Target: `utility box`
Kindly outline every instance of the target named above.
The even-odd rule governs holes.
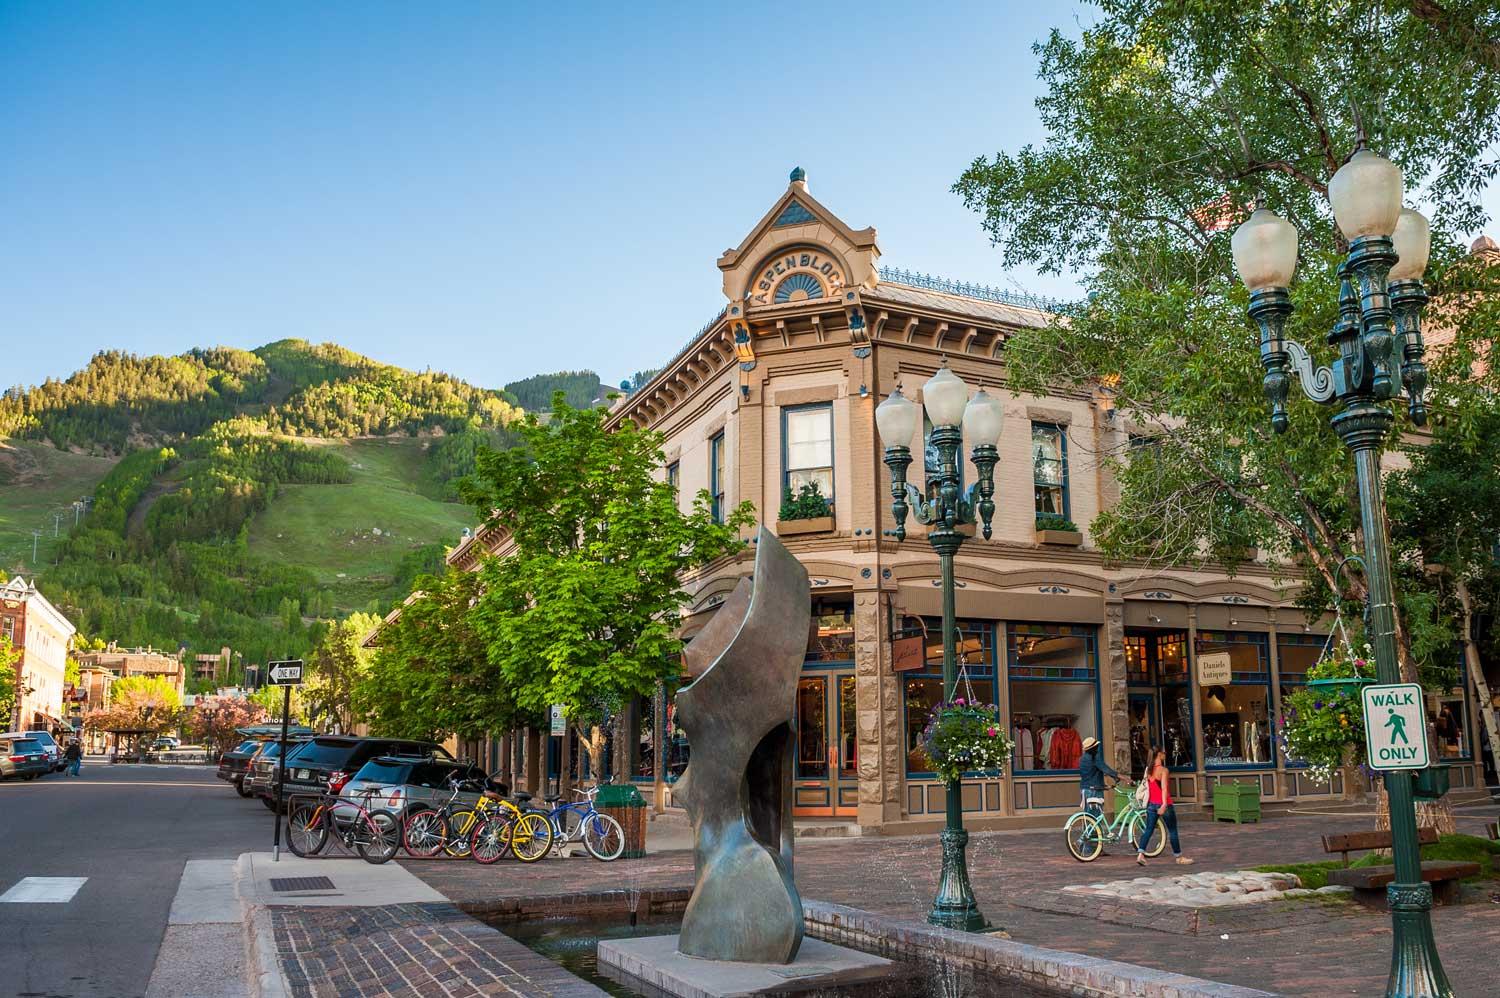
[[[1214,820],[1232,820],[1239,824],[1248,821],[1259,822],[1261,815],[1261,786],[1258,779],[1252,782],[1220,782],[1215,785],[1213,795]]]

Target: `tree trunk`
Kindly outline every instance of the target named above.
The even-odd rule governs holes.
[[[1500,761],[1500,723],[1497,718],[1491,691],[1484,673],[1483,665],[1472,637],[1472,611],[1470,595],[1465,582],[1455,578],[1455,591],[1462,608],[1462,623],[1461,634],[1467,671],[1476,693],[1476,697],[1493,758]]]
[[[1447,796],[1436,800],[1427,800],[1419,799],[1415,800],[1416,821],[1419,829],[1429,827],[1436,829],[1440,835],[1450,835],[1456,832],[1455,816]],[[1384,831],[1390,829],[1389,804],[1388,796],[1382,779],[1379,784],[1376,830]]]
[[[606,742],[604,730],[601,726],[595,725],[587,729],[579,728],[578,732],[581,745],[588,754],[590,774],[596,785],[600,780],[603,771]]]

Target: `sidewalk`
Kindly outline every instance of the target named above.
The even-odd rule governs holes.
[[[1280,814],[1256,825],[1185,821],[1181,827],[1184,850],[1197,864],[1184,870],[1171,864],[1169,855],[1141,870],[1126,846],[1091,864],[1078,864],[1066,852],[1060,830],[974,833],[969,848],[969,869],[975,895],[984,914],[1017,941],[1289,994],[1382,994],[1390,958],[1390,917],[1334,906],[1319,923],[1220,936],[1173,934],[1026,907],[1028,903],[1063,886],[1189,872],[1238,870],[1264,864],[1325,859],[1318,837],[1326,832],[1370,827],[1370,814],[1306,816]],[[585,859],[548,860],[525,868],[509,862],[490,867],[441,860],[400,862],[460,907],[477,913],[548,909],[549,896],[561,909],[585,896],[637,890],[647,897],[690,890],[694,878],[691,852],[650,850],[654,824],[648,831],[648,856],[604,865]],[[924,919],[935,892],[941,861],[936,835],[902,838],[796,839],[796,880],[804,899],[846,905],[881,914]],[[1483,902],[1434,909],[1433,922],[1445,966],[1459,994],[1483,994],[1493,980],[1495,939],[1500,939],[1500,904]],[[1497,808],[1459,812],[1458,831],[1479,836]]]

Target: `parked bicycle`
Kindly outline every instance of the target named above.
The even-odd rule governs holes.
[[[448,779],[450,799],[438,809],[426,807],[410,812],[403,826],[403,843],[408,854],[417,858],[430,858],[442,851],[459,859],[469,854],[472,836],[482,814],[496,805],[482,795],[474,805],[459,799],[464,792],[482,794],[484,787],[475,780],[466,780],[454,775]]]
[[[594,802],[599,786],[587,791],[575,788],[573,792],[581,796],[583,800],[559,804],[560,795],[550,795],[544,798],[546,803],[556,805],[547,815],[552,834],[552,845],[558,847],[580,841],[594,859],[607,862],[615,860],[623,853],[625,844],[624,830],[615,818],[596,810]]]
[[[1131,850],[1137,849],[1148,818],[1143,808],[1132,798],[1126,798],[1112,820],[1102,813],[1097,814],[1088,810],[1080,810],[1069,817],[1064,826],[1068,849],[1075,859],[1081,862],[1091,862],[1101,854],[1107,841],[1131,842]],[[1149,858],[1159,856],[1165,847],[1166,839],[1162,826],[1158,823],[1144,852]]]
[[[353,798],[343,798],[327,792],[316,796],[298,795],[290,799],[287,820],[287,839],[290,850],[299,857],[313,857],[325,847],[331,834],[371,864],[383,864],[393,858],[401,845],[402,829],[399,820],[388,811],[371,809],[371,802],[377,791],[372,789]]]
[[[497,861],[510,852],[521,862],[532,863],[541,860],[550,851],[553,831],[545,812],[524,809],[532,798],[529,793],[516,792],[514,802],[486,789],[481,799],[482,808],[476,811],[478,819],[470,838],[469,855],[478,863],[488,865]]]

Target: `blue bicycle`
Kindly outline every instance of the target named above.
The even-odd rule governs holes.
[[[607,862],[620,858],[624,850],[625,842],[624,830],[616,819],[595,809],[594,802],[598,787],[587,791],[574,788],[573,792],[581,796],[582,800],[559,804],[560,796],[550,795],[544,799],[547,804],[557,804],[551,811],[535,811],[545,817],[551,830],[552,846],[556,848],[579,841],[596,860]]]

